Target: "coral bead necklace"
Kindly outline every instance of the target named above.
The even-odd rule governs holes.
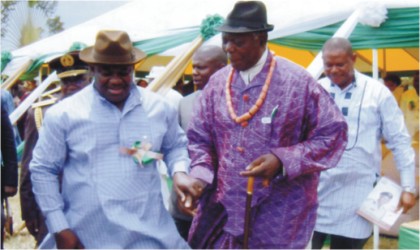
[[[233,108],[231,93],[231,85],[234,73],[233,67],[230,73],[226,82],[226,90],[225,88],[226,96],[226,100],[228,109],[230,116],[236,123],[241,124],[242,127],[246,127],[248,125],[248,121],[259,111],[265,100],[267,95],[268,89],[270,85],[272,77],[276,62],[274,55],[270,63],[270,69],[260,94],[255,104],[246,112],[242,115],[238,117],[235,112]]]

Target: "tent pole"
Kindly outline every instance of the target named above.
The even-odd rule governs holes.
[[[16,70],[16,72],[8,78],[7,79],[1,86],[1,89],[7,90],[11,88],[17,81],[26,71],[31,65],[33,61],[30,59],[23,64],[22,64],[20,68]]]
[[[377,49],[372,49],[372,77],[377,80],[379,79],[378,76],[378,53]],[[379,229],[377,225],[375,224],[374,223],[373,230],[373,249],[375,250],[379,249],[379,240],[380,242],[379,233]]]
[[[386,48],[384,48],[383,51],[383,70],[384,76],[387,72],[386,57]]]
[[[378,225],[374,224],[373,227],[373,249],[375,250],[379,249],[379,243],[380,239],[379,234],[379,229]]]
[[[378,66],[378,53],[377,49],[372,49],[372,77],[377,80],[379,79]]]

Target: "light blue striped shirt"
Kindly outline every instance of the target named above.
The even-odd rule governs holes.
[[[328,78],[321,79],[320,83],[331,95],[342,112],[348,124],[348,139],[347,148],[337,166],[328,170],[321,172],[318,194],[319,206],[317,213],[317,219],[315,231],[353,238],[368,238],[372,232],[372,224],[355,213],[362,202],[373,189],[374,182],[380,174],[382,154],[380,140],[384,137],[387,146],[393,153],[397,167],[400,172],[402,186],[414,187],[415,183],[414,152],[411,146],[411,139],[406,128],[403,115],[390,91],[381,83],[356,71],[355,74],[356,82],[342,90],[337,86],[332,84]]]
[[[190,163],[186,147],[187,139],[179,125],[177,111],[161,97],[147,90],[132,85],[131,92],[122,111],[99,95],[91,84],[76,94],[54,105],[47,111],[30,167],[33,186],[37,201],[45,216],[49,232],[54,233],[69,228],[75,232],[86,248],[188,248],[187,243],[180,237],[169,213],[165,210],[160,189],[160,177],[155,163],[146,164],[143,169],[134,162],[131,156],[120,153],[120,147],[131,147],[135,141],[141,141],[145,136],[152,145],[152,151],[164,153],[164,160],[171,174],[177,171],[187,171]],[[55,244],[53,235],[49,234],[41,245],[41,248],[54,248]],[[60,195],[58,175],[63,171],[62,192]]]

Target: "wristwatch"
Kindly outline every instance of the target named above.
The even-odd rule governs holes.
[[[410,187],[406,186],[408,187],[403,187],[403,191],[406,192],[412,193],[412,194],[416,195],[416,188],[414,187]]]

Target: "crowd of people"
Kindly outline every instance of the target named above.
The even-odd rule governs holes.
[[[393,153],[401,178],[402,191],[400,205],[405,213],[416,205],[415,154],[411,144],[418,133],[418,71],[415,75],[413,85],[402,85],[400,76],[388,74],[382,83],[355,70],[356,55],[348,38],[335,37],[327,40],[322,49],[324,78],[316,80],[302,67],[271,52],[267,47],[268,33],[275,27],[268,23],[266,6],[261,1],[240,1],[235,4],[222,25],[217,28],[222,34],[221,46],[203,45],[192,56],[192,86],[183,86],[183,80],[163,96],[146,88],[158,75],[152,72],[143,78],[135,78],[135,64],[147,57],[146,53],[134,47],[127,31],[102,30],[97,33],[94,45],[69,52],[50,61],[49,66],[59,77],[58,89],[32,105],[23,119],[23,129],[21,133],[11,124],[8,115],[14,110],[13,95],[2,89],[2,174],[2,202],[19,191],[22,217],[39,248],[81,249],[86,248],[124,249],[129,248],[262,248],[277,249],[304,248],[321,249],[329,237],[331,249],[361,249],[372,234],[372,223],[355,213],[381,176],[382,142]],[[162,168],[173,182],[170,194],[165,195]],[[19,138],[25,142],[22,158],[18,159],[16,148]],[[3,250],[5,216],[2,205],[2,245]],[[21,167],[18,186],[18,161]],[[33,90],[28,84],[26,96]]]

